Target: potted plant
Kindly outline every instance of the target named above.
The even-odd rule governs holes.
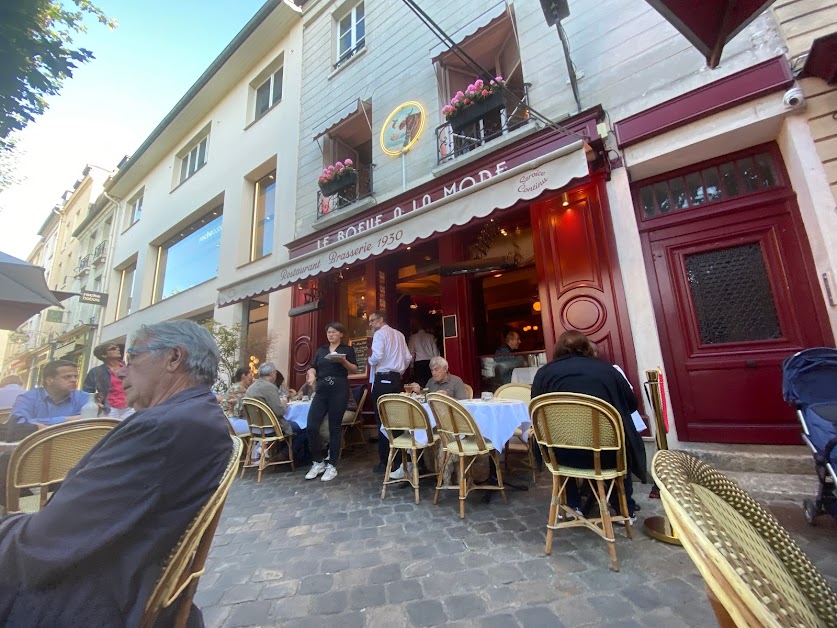
[[[467,126],[483,118],[487,114],[505,107],[505,101],[501,90],[506,83],[501,76],[497,76],[487,84],[482,79],[478,79],[467,87],[465,91],[458,91],[448,104],[443,107],[442,112],[454,131],[458,133]]]
[[[338,161],[333,165],[329,166],[323,170],[319,178],[319,186],[323,196],[327,197],[344,190],[356,184],[358,179],[358,174],[351,159],[346,159],[343,161]]]

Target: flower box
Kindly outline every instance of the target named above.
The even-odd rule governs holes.
[[[323,196],[329,197],[346,189],[355,186],[358,180],[358,174],[356,170],[352,170],[345,172],[339,176],[335,177],[324,182],[319,182],[319,186]]]
[[[465,128],[483,118],[490,113],[505,108],[505,101],[501,92],[495,92],[482,101],[475,102],[466,108],[462,109],[448,120],[454,132],[459,133]]]

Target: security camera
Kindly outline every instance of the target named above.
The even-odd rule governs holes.
[[[785,92],[783,99],[783,103],[786,108],[796,108],[804,105],[806,101],[802,90],[798,87],[794,87]]]

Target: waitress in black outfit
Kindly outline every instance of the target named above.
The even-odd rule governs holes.
[[[335,465],[340,452],[342,420],[348,403],[349,390],[348,375],[359,372],[355,351],[351,346],[342,343],[345,329],[340,322],[332,322],[327,325],[326,330],[328,344],[319,347],[308,371],[308,381],[316,379],[315,393],[309,410],[306,428],[311,452],[314,462],[312,467],[305,477],[308,481],[323,473],[322,481],[330,481],[338,474]],[[323,461],[320,433],[321,424],[327,414],[329,423],[329,461],[327,466]]]

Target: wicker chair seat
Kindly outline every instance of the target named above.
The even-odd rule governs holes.
[[[19,499],[19,512],[30,513],[37,512],[40,508],[40,494],[33,494],[33,495],[21,497]]]
[[[399,449],[410,449],[414,448],[419,449],[435,446],[439,439],[438,434],[433,433],[433,441],[428,443],[422,443],[418,441],[413,444],[411,433],[404,433],[395,437],[390,445],[392,448]]]
[[[485,447],[481,448],[476,440],[472,436],[461,437],[458,444],[456,441],[450,442],[445,446],[445,450],[451,454],[469,456],[484,455],[496,449],[489,439],[484,439]]]
[[[602,469],[600,473],[596,473],[595,469],[587,469],[559,464],[554,466],[549,461],[545,461],[544,464],[548,471],[554,475],[563,476],[569,476],[577,478],[611,480],[617,477],[626,475],[625,471],[620,472],[616,469]]]

